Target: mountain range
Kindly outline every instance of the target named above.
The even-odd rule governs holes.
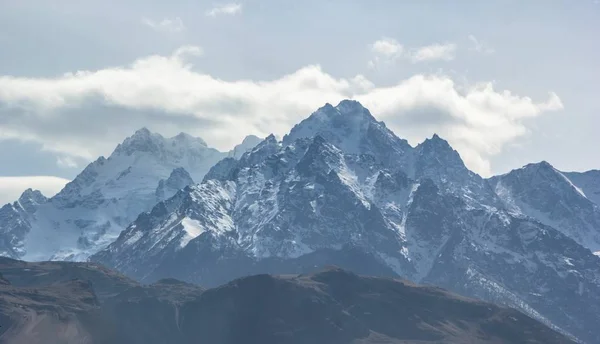
[[[239,158],[243,152],[262,141],[255,136],[249,136],[230,152],[222,152],[210,147],[201,139],[182,133],[167,139],[143,127],[121,143],[108,158],[101,157],[87,166],[74,180],[70,182],[55,196],[47,198],[38,191],[27,189],[17,201],[0,208],[0,255],[31,260],[83,260],[115,240],[121,231],[141,213],[150,209],[158,202],[170,198],[180,189],[201,179],[211,166],[226,157]]]
[[[162,279],[150,285],[143,285],[95,264],[60,262],[30,263],[0,258],[0,270],[4,272],[0,279],[0,343],[21,344],[61,343],[96,344],[208,343],[213,344],[274,344],[327,343],[331,344],[420,343],[575,343],[568,338],[515,310],[459,296],[434,287],[417,286],[406,281],[360,276],[335,267],[330,267],[310,274],[273,276],[264,274],[241,278],[214,289],[207,289],[172,279]]]
[[[119,145],[108,159],[99,158],[50,200],[37,191],[27,190],[18,201],[0,208],[0,250],[4,256],[29,260],[88,260],[109,266],[145,284],[166,278],[175,278],[211,288],[250,274],[303,274],[323,265],[334,264],[357,273],[407,279],[413,282],[439,286],[460,294],[510,306],[582,342],[600,343],[600,241],[600,172],[570,173],[559,171],[546,162],[531,164],[502,175],[486,179],[469,170],[449,143],[437,135],[413,147],[374,118],[369,111],[356,101],[346,100],[335,106],[327,104],[296,125],[280,142],[272,135],[260,141],[253,137],[229,154],[208,148],[203,141],[183,134],[167,139],[142,129]]]

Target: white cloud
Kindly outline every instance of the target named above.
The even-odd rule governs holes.
[[[471,40],[472,45],[469,49],[476,52],[484,54],[492,54],[496,51],[486,43],[477,39],[474,35],[469,35],[468,38],[470,42]]]
[[[199,48],[187,46],[170,56],[150,56],[138,59],[128,66],[102,69],[97,71],[82,71],[55,78],[28,78],[0,76],[0,111],[7,111],[11,116],[0,116],[0,140],[9,138],[42,143],[45,149],[61,155],[90,160],[109,153],[118,142],[142,125],[170,136],[182,130],[202,137],[210,144],[224,150],[240,142],[248,133],[264,137],[270,133],[283,135],[295,124],[326,102],[335,103],[345,98],[357,99],[367,106],[378,119],[383,120],[400,136],[415,144],[435,132],[446,138],[460,153],[469,167],[485,175],[491,173],[489,158],[500,152],[504,146],[527,134],[526,120],[563,107],[558,96],[552,92],[546,101],[536,102],[528,97],[494,89],[490,82],[460,87],[447,75],[416,75],[389,87],[378,87],[361,75],[348,79],[334,77],[315,65],[307,66],[273,80],[243,80],[225,81],[208,74],[195,71],[185,57],[201,52]]]
[[[371,109],[374,114],[383,114],[382,118],[392,129],[402,133],[404,137],[414,144],[435,132],[447,139],[454,148],[458,150],[468,167],[479,173],[487,176],[493,173],[488,158],[501,152],[504,146],[527,134],[524,119],[536,117],[546,112],[559,110],[564,107],[560,99],[554,92],[549,92],[549,97],[545,102],[535,103],[528,97],[517,96],[508,91],[497,92],[490,83],[483,83],[472,86],[463,91],[459,91],[456,84],[448,77],[417,75],[395,86],[386,88],[377,88],[363,96],[363,104]]]
[[[181,61],[187,57],[190,56],[202,56],[203,52],[202,48],[201,48],[197,46],[189,45],[185,45],[181,47],[175,50],[175,51],[172,55],[172,59],[179,61]]]
[[[432,61],[438,60],[449,61],[454,59],[457,47],[456,44],[449,43],[445,44],[438,44],[434,44],[417,48],[411,51],[408,55],[410,59],[413,63]]]
[[[176,33],[184,31],[185,27],[181,18],[177,17],[172,19],[166,18],[160,21],[156,21],[146,18],[142,18],[142,23],[148,26],[157,31],[161,32]]]
[[[57,165],[61,167],[70,168],[77,168],[78,166],[78,164],[73,157],[69,156],[58,156],[57,159]]]
[[[374,53],[385,56],[389,57],[400,56],[403,52],[403,46],[393,39],[389,38],[384,38],[375,42],[371,45],[371,49]]]
[[[226,4],[218,6],[217,6],[209,10],[204,13],[208,16],[214,17],[220,15],[234,15],[242,12],[242,5],[238,3],[228,3],[230,4]]]
[[[367,62],[370,69],[375,69],[382,65],[397,63],[400,60],[407,60],[413,63],[425,62],[442,60],[443,61],[449,61],[454,59],[457,48],[456,44],[451,43],[441,44],[437,43],[425,46],[407,49],[401,44],[393,38],[383,38],[376,41],[370,45],[370,49],[373,55],[372,59]]]
[[[370,69],[374,69],[378,68],[381,64],[387,64],[394,63],[398,59],[402,57],[404,51],[404,47],[394,39],[390,38],[383,38],[376,41],[371,45],[371,51],[374,55],[372,59],[368,62],[368,66]]]
[[[57,192],[61,190],[69,180],[62,178],[50,176],[24,176],[22,177],[0,177],[0,205],[15,201],[19,198],[23,191],[29,188],[40,190],[46,197],[54,196]]]

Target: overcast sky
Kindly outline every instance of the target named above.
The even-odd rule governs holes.
[[[247,135],[285,134],[296,123],[327,102],[334,104],[347,97],[359,100],[399,136],[415,145],[435,132],[449,141],[473,171],[485,176],[506,172],[530,162],[546,160],[561,170],[600,169],[600,64],[600,0],[478,1],[443,2],[439,1],[347,0],[319,1],[251,0],[236,2],[191,1],[0,0],[0,201],[12,200],[28,185],[50,195],[99,155],[109,155],[116,145],[143,125],[168,137],[182,131],[204,138],[211,146],[227,151]]]

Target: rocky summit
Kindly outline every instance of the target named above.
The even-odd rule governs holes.
[[[200,184],[187,186],[170,199],[160,202],[150,211],[142,214],[123,231],[117,240],[90,258],[145,282],[172,277],[207,286],[216,286],[238,277],[256,273],[302,273],[326,264],[334,264],[361,273],[403,277],[416,282],[441,286],[463,294],[514,307],[559,330],[590,342],[600,341],[596,325],[600,320],[600,259],[594,255],[592,238],[600,231],[594,221],[599,207],[580,192],[578,187],[563,174],[550,167],[555,177],[532,174],[536,182],[509,175],[485,179],[467,169],[459,155],[444,139],[437,135],[414,147],[398,137],[358,102],[344,101],[336,106],[326,105],[298,124],[280,142],[271,135],[238,160],[225,158],[209,170]],[[535,195],[538,189],[553,195],[552,204],[572,204],[572,209],[546,217],[522,205],[537,199],[523,196],[528,192]],[[516,196],[524,198],[520,204],[514,202]],[[519,193],[507,195],[511,188]],[[548,221],[560,215],[562,220]]]

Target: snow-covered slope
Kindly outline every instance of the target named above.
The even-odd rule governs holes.
[[[566,175],[553,167],[546,161],[534,164],[529,164],[519,169],[514,170],[507,174],[491,178],[491,182],[497,193],[504,202],[509,210],[517,215],[523,215],[531,217],[547,225],[554,227],[575,240],[581,245],[588,248],[593,252],[600,251],[600,206],[590,200],[580,187],[576,186]]]
[[[591,342],[600,342],[596,324],[600,321],[600,259],[563,231],[507,207],[505,194],[497,195],[489,182],[466,168],[457,152],[437,135],[414,148],[396,136],[357,102],[344,101],[337,106],[326,105],[296,126],[279,142],[271,135],[238,160],[227,158],[216,164],[206,175],[201,184],[187,187],[140,216],[124,230],[116,241],[91,258],[144,281],[175,277],[209,286],[252,273],[288,273],[305,272],[327,264],[384,275],[399,276],[445,287],[470,295],[513,306],[542,321]]]
[[[293,127],[288,135],[284,136],[282,143],[288,145],[301,138],[311,138],[318,135],[348,154],[369,154],[379,163],[387,167],[397,168],[401,167],[407,170],[411,170],[412,148],[407,141],[399,138],[381,122],[376,121],[369,111],[356,101],[345,100],[335,107],[328,103],[316,111],[309,117]]]
[[[600,170],[592,170],[585,172],[563,172],[563,174],[579,188],[584,194],[588,199],[600,206]]]
[[[244,140],[240,144],[235,146],[228,154],[228,157],[235,158],[233,159],[238,159],[245,153],[253,148],[257,145],[262,141],[262,139],[254,135],[249,135],[244,138]]]
[[[27,190],[16,203],[6,205],[0,209],[0,255],[29,260],[81,260],[101,249],[116,239],[121,231],[141,213],[152,208],[156,203],[171,197],[180,189],[196,180],[200,181],[211,166],[226,156],[235,154],[231,152],[221,152],[207,146],[203,140],[183,133],[168,139],[143,128],[120,144],[108,158],[101,157],[87,166],[79,175],[54,197],[47,199],[38,192]],[[250,138],[242,145],[236,147],[237,151],[250,147],[256,139]]]

